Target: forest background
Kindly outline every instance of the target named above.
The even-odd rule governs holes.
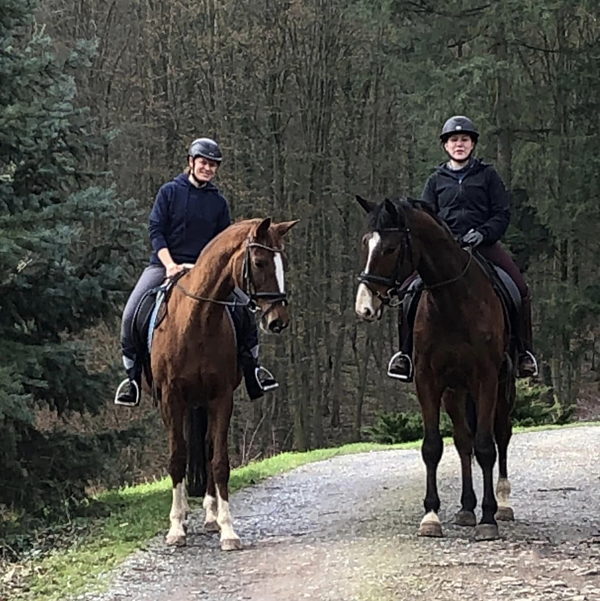
[[[120,310],[149,257],[146,220],[158,188],[184,169],[189,142],[200,135],[217,139],[225,153],[217,183],[228,199],[235,219],[272,215],[275,220],[301,219],[288,241],[292,325],[282,336],[262,338],[262,360],[280,380],[281,388],[253,404],[239,391],[231,431],[231,451],[237,464],[285,450],[324,447],[369,437],[382,414],[418,410],[412,387],[399,385],[385,377],[387,360],[397,348],[396,314],[389,310],[377,325],[364,325],[354,315],[354,297],[364,216],[353,198],[357,193],[373,199],[402,194],[418,197],[432,168],[444,159],[437,139],[443,121],[454,113],[470,115],[482,133],[477,155],[496,165],[512,195],[513,221],[505,240],[525,273],[534,295],[536,351],[542,368],[543,402],[559,414],[583,418],[598,414],[597,318],[600,308],[597,259],[600,240],[599,198],[600,116],[600,5],[594,0],[444,0],[282,0],[0,0],[0,452],[0,516],[9,521],[23,509],[42,515],[71,505],[93,490],[164,475],[166,446],[159,415],[148,399],[135,411],[111,405],[115,387],[121,377],[118,337]]]

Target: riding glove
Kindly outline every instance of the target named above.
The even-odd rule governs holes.
[[[462,237],[462,242],[470,246],[475,247],[482,243],[484,238],[483,234],[473,228]]]

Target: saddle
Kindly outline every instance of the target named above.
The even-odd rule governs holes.
[[[475,249],[473,253],[473,258],[480,266],[488,278],[501,303],[504,313],[508,339],[511,340],[518,330],[518,317],[521,306],[521,298],[518,288],[507,272],[490,262]],[[417,308],[424,286],[421,277],[417,275],[407,283],[406,292],[402,305],[403,317],[407,323],[414,323]]]
[[[174,278],[165,280],[163,284],[146,292],[140,301],[135,311],[132,323],[132,331],[136,355],[136,362],[138,369],[142,370],[148,384],[152,386],[153,379],[151,369],[151,351],[154,331],[162,322],[168,313],[168,303],[173,289],[178,281],[188,271],[186,270],[177,274]],[[227,314],[231,322],[235,339],[236,347],[240,353],[247,349],[243,343],[248,340],[253,326],[249,312],[244,309],[250,300],[241,289],[236,288],[227,300],[233,304],[227,307]]]

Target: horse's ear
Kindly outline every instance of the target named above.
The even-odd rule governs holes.
[[[390,215],[390,216],[394,217],[400,227],[404,226],[406,220],[405,216],[404,211],[401,207],[397,207],[392,201],[386,198],[384,201],[385,208]]]
[[[256,226],[253,231],[253,235],[254,239],[262,239],[266,238],[269,228],[271,224],[271,217],[267,217],[260,223]]]
[[[280,222],[282,223],[272,224],[271,228],[278,236],[283,237],[293,227],[300,221],[298,220],[292,220],[294,221]]]
[[[365,212],[369,213],[376,207],[376,203],[367,200],[359,195],[356,195],[356,200],[365,211]]]

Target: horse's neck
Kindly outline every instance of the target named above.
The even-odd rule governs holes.
[[[193,295],[225,302],[235,286],[234,273],[234,256],[239,249],[239,245],[223,243],[225,244],[212,244],[203,251],[190,274],[190,283],[189,290]],[[193,311],[204,313],[222,309],[224,305],[215,303],[194,301]]]
[[[427,215],[419,215],[412,227],[419,241],[421,249],[419,264],[417,270],[426,287],[430,287],[442,295],[450,293],[454,297],[458,294],[467,293],[467,278],[458,276],[463,273],[469,260],[468,255],[459,247],[446,230],[431,217]],[[445,282],[449,282],[446,286],[440,285]]]

